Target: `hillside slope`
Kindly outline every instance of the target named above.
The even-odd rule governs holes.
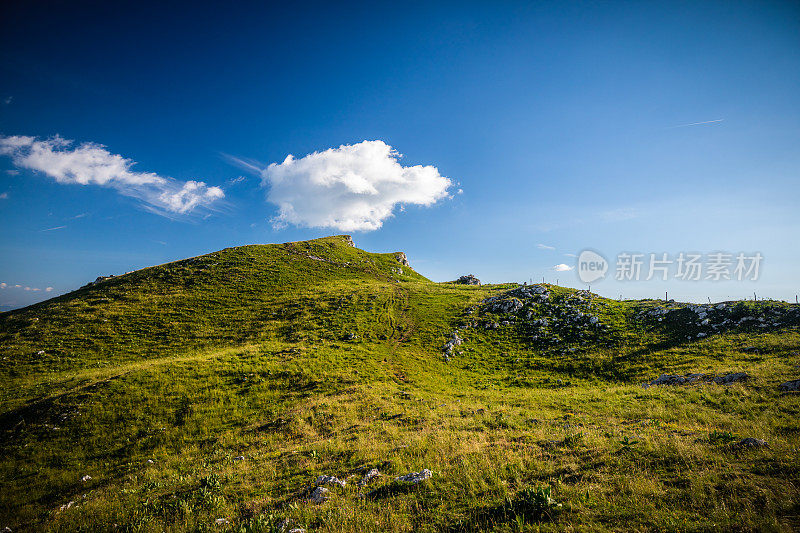
[[[778,390],[781,383],[800,378],[800,308],[780,302],[733,302],[701,306],[655,301],[611,301],[589,293],[550,285],[476,286],[431,282],[413,270],[399,254],[375,254],[356,249],[347,235],[303,242],[237,247],[104,280],[63,296],[0,316],[0,445],[0,526],[14,530],[261,531],[302,528],[308,531],[630,530],[791,530],[800,526],[798,395]],[[315,480],[321,475],[337,476],[345,486],[327,480],[327,502],[314,503]],[[394,479],[426,468],[432,476],[416,484]],[[746,436],[766,441],[767,446],[738,445]],[[358,483],[373,468],[380,475]]]

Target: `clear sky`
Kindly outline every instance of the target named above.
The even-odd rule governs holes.
[[[405,251],[416,270],[439,282],[472,272],[485,282],[547,280],[580,287],[574,255],[590,247],[612,263],[606,279],[592,284],[592,291],[615,297],[669,296],[690,302],[759,296],[791,300],[799,293],[800,167],[800,2],[492,2],[288,5],[238,2],[212,7],[197,3],[3,2],[0,13],[0,304],[6,310],[67,292],[93,279],[240,244],[282,242],[350,232],[359,247],[372,251]],[[613,270],[618,253],[627,252],[676,256],[681,252],[763,254],[758,281],[688,281],[682,280],[616,281]]]

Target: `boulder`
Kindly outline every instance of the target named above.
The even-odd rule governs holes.
[[[763,440],[749,437],[741,440],[733,445],[734,447],[739,448],[749,448],[768,447],[767,441]]]
[[[315,480],[315,485],[318,487],[322,485],[337,485],[343,487],[346,485],[346,481],[341,480],[334,476],[325,475],[321,475]]]
[[[479,285],[481,284],[480,280],[473,275],[469,274],[465,275],[459,277],[454,283],[460,284],[469,285]]]
[[[316,504],[321,504],[330,499],[328,495],[329,491],[326,487],[319,486],[310,494],[309,501]]]
[[[780,392],[796,392],[800,391],[800,379],[791,381],[783,383],[779,387]]]

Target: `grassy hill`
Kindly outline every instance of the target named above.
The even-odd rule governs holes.
[[[657,301],[611,301],[586,292],[548,285],[465,285],[431,282],[393,255],[357,250],[346,235],[303,242],[238,247],[113,277],[28,308],[0,314],[0,526],[16,531],[453,531],[790,531],[800,528],[800,400],[797,393],[781,393],[779,384],[800,378],[800,308],[780,302],[733,302],[703,306]],[[335,476],[347,484],[327,484],[326,503],[310,501],[319,475]],[[682,384],[648,385],[661,374],[692,377]],[[432,477],[415,484],[395,478],[429,468]],[[765,441],[767,446],[738,445],[748,436]],[[358,484],[372,468],[380,474],[362,485]]]

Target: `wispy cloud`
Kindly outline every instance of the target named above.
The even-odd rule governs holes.
[[[279,214],[272,219],[273,227],[280,228],[290,224],[298,226],[332,228],[344,231],[371,231],[380,228],[386,219],[392,216],[396,207],[410,204],[428,206],[450,196],[447,190],[454,184],[433,166],[403,166],[398,161],[402,156],[392,147],[380,140],[347,145],[309,154],[299,159],[289,154],[282,163],[273,163],[265,168],[255,161],[226,156],[233,162],[261,175],[263,186],[270,188],[266,199],[279,207]]]
[[[14,176],[19,175],[20,171],[14,169],[10,169],[5,171],[7,175]]]
[[[0,193],[0,199],[8,199],[9,197],[8,193],[6,192],[2,192],[4,193]]]
[[[87,216],[88,216],[89,213],[83,212],[85,213],[81,213],[69,218],[68,220],[73,220],[83,218]]]
[[[568,257],[577,258],[577,254],[569,253],[564,253],[564,255]]]
[[[234,185],[242,182],[248,179],[244,176],[239,176],[235,178],[233,178],[228,181],[229,185]]]
[[[9,105],[11,104],[13,100],[13,96],[6,96],[8,97],[4,98],[3,102],[5,105]]]
[[[540,243],[538,245],[537,243],[537,248],[544,250],[555,250],[556,248],[552,246],[547,245]]]
[[[563,264],[559,264],[552,267],[552,270],[559,272],[563,272],[573,270],[574,267],[561,263]]]
[[[641,214],[641,209],[630,207],[622,207],[624,208],[619,208],[602,212],[601,217],[608,221],[623,221],[638,218]]]
[[[668,129],[680,128],[684,127],[702,125],[717,123],[723,122],[725,120],[723,119],[715,119],[717,120],[712,120],[692,123],[682,124],[669,127]]]
[[[51,292],[55,289],[51,286],[48,286],[44,289],[42,289],[37,287],[23,286],[18,284],[11,286],[4,282],[0,283],[0,289],[14,288],[21,289],[25,291],[40,292],[44,290],[44,292]]]
[[[0,155],[9,156],[17,167],[41,172],[62,184],[96,185],[112,188],[121,194],[139,199],[149,211],[164,215],[189,213],[197,208],[207,208],[225,197],[221,188],[207,185],[201,181],[180,181],[150,172],[133,171],[134,161],[108,151],[105,146],[94,143],[83,143],[73,147],[73,142],[57,136],[42,140],[27,136],[0,136]]]
[[[62,226],[58,226],[40,230],[40,232],[46,232],[58,230],[63,229],[67,227],[66,225],[60,225]]]

